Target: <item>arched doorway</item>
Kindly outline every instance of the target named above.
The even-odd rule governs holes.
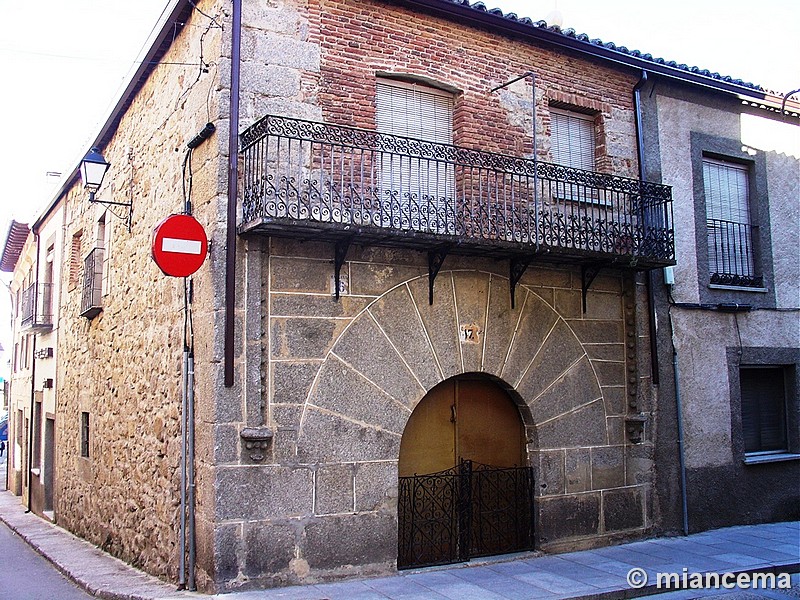
[[[398,466],[399,482],[398,520],[398,569],[463,561],[470,558],[531,549],[533,544],[533,471],[527,466],[525,428],[518,409],[506,392],[493,382],[479,375],[451,378],[433,388],[419,403],[409,419],[402,436]]]

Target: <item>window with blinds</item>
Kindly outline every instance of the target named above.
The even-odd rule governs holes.
[[[712,283],[718,283],[736,285],[752,285],[756,284],[753,254],[753,240],[751,222],[749,192],[749,171],[745,165],[708,158],[703,158],[703,173],[707,220],[709,268]]]
[[[73,235],[71,239],[69,260],[68,283],[68,289],[71,290],[77,287],[80,281],[80,275],[82,263],[81,252],[82,236],[82,232],[78,232]]]
[[[595,147],[596,146],[594,116],[551,107],[550,111],[551,121],[551,152],[554,163],[578,169],[595,171]]]
[[[401,142],[382,145],[380,159],[380,180],[384,213],[394,222],[410,228],[448,234],[453,225],[443,215],[454,215],[454,166],[441,160],[441,154],[431,149]],[[453,144],[453,96],[447,92],[419,84],[383,79],[377,81],[376,98],[376,129],[380,133],[447,145]]]
[[[784,369],[780,367],[741,367],[740,373],[742,426],[745,452],[750,453],[788,452]]]

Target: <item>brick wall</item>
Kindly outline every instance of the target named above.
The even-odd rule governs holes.
[[[334,123],[374,129],[375,74],[403,75],[455,90],[454,144],[515,155],[531,155],[530,85],[519,85],[492,93],[491,89],[528,71],[536,72],[538,130],[540,159],[549,160],[549,103],[554,100],[598,113],[598,154],[603,157],[599,168],[621,175],[636,176],[636,170],[632,94],[636,76],[611,69],[597,61],[557,52],[544,47],[386,3],[370,2],[309,2],[309,40],[320,44],[319,88],[316,100],[326,119]],[[508,99],[512,93],[523,99],[511,106]],[[515,112],[524,111],[522,122]],[[606,138],[611,138],[618,143],[608,144]]]

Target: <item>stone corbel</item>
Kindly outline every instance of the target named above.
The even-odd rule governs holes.
[[[647,420],[647,416],[641,413],[637,414],[625,416],[625,424],[627,436],[630,443],[635,444],[639,444],[643,442],[645,424]]]
[[[259,462],[263,461],[266,456],[266,451],[272,441],[274,434],[269,427],[262,426],[260,427],[248,427],[241,430],[240,435],[243,441],[243,451],[249,454],[249,458],[254,461]]]

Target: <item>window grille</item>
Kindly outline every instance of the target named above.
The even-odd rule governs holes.
[[[710,283],[717,284],[743,286],[761,286],[761,278],[756,276],[754,264],[754,253],[749,194],[749,177],[748,168],[744,165],[706,158],[703,162],[703,172],[706,203]]]

